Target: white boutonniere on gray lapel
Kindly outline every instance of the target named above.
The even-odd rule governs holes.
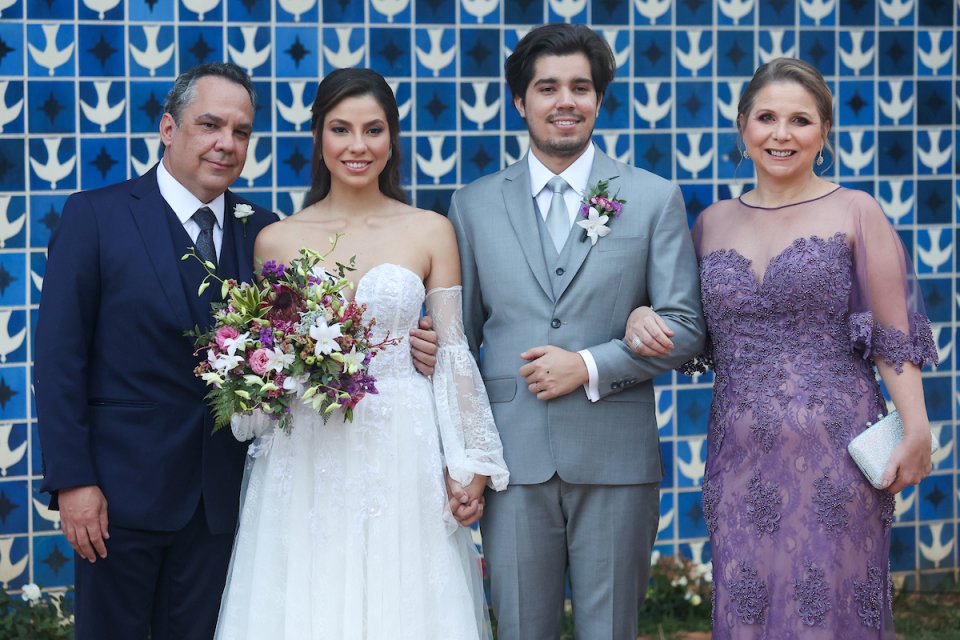
[[[255,213],[251,205],[244,203],[239,203],[234,206],[233,214],[236,219],[240,220],[243,226],[243,233],[245,239],[246,233],[247,218]]]
[[[625,200],[620,199],[615,196],[610,196],[608,190],[609,182],[616,177],[605,180],[601,180],[588,189],[587,193],[582,199],[579,214],[583,219],[576,222],[584,231],[581,242],[589,238],[592,246],[596,245],[597,241],[610,233],[611,230],[607,223],[620,217]]]

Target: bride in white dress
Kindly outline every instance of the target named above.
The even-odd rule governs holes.
[[[314,154],[313,185],[304,210],[263,230],[256,240],[256,258],[288,263],[303,245],[323,250],[336,233],[343,234],[327,265],[356,258],[356,271],[350,273],[357,301],[367,305],[366,316],[376,318],[376,335],[404,336],[416,325],[424,301],[438,336],[437,364],[432,380],[416,372],[406,343],[382,351],[370,364],[379,394],[366,396],[355,409],[352,424],[334,412],[325,424],[315,412],[299,404],[294,410],[291,434],[272,429],[262,414],[234,422],[238,437],[260,434],[251,447],[239,525],[217,629],[216,638],[270,640],[362,639],[471,640],[491,637],[478,554],[468,529],[457,524],[450,507],[463,503],[475,510],[486,487],[503,490],[509,477],[483,385],[462,331],[459,262],[453,229],[444,217],[408,206],[399,187],[398,116],[394,95],[380,75],[365,69],[346,69],[333,72],[321,82],[313,108]],[[446,468],[456,495],[449,503],[444,478]]]

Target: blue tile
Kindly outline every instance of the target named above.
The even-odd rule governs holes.
[[[75,555],[65,537],[60,533],[35,536],[33,542],[33,566],[35,582],[47,588],[72,585],[74,581],[74,565]]]
[[[211,9],[203,13],[194,12],[186,2],[180,0],[179,7],[179,20],[184,21],[214,22],[223,20],[223,2],[219,2]]]
[[[0,197],[0,249],[24,248],[26,244],[27,215],[26,208],[26,201],[24,196],[11,196],[4,198]]]
[[[144,25],[129,25],[128,30],[129,47],[128,68],[129,75],[136,78],[142,78],[171,76],[175,74],[174,37],[174,30],[171,26],[146,24]]]
[[[312,27],[277,27],[274,31],[273,45],[276,52],[276,76],[281,77],[295,77],[315,80],[320,67],[318,38],[316,29]]]
[[[0,480],[0,536],[25,535],[29,533],[29,507],[27,503],[27,480]],[[4,435],[0,429],[0,436]],[[4,443],[0,442],[0,447]]]
[[[81,24],[78,28],[78,37],[77,41],[79,58],[79,72],[81,76],[102,77],[123,77],[126,73],[123,48],[124,34],[123,26],[117,25],[89,25]]]
[[[456,140],[454,136],[436,135],[434,136],[418,136],[416,144],[416,155],[415,162],[417,169],[417,184],[425,185],[456,184],[457,166]]]
[[[33,81],[28,84],[28,98],[31,108],[28,116],[30,132],[35,133],[69,133],[74,131],[76,124],[76,107],[77,101],[74,83],[69,81]]]
[[[501,153],[499,136],[464,136],[461,140],[461,148],[460,157],[461,179],[465,182],[472,181],[499,169]]]
[[[672,72],[672,64],[670,52],[673,51],[673,36],[670,30],[637,30],[635,35],[633,48],[634,70],[635,75],[652,78],[658,77],[669,78]]]
[[[759,16],[759,21],[761,25],[792,25],[794,22],[794,17],[796,9],[795,0],[771,0],[771,1],[758,3],[760,11]]]
[[[28,425],[24,423],[16,423],[12,424],[0,424],[0,491],[7,489],[14,490],[18,483],[3,482],[18,477],[27,477],[29,473],[29,458]],[[0,505],[0,524],[8,519],[4,517],[5,513],[11,513],[5,508]],[[12,533],[15,531],[7,529],[3,533]],[[4,503],[4,499],[0,498],[0,503]],[[26,532],[25,526],[22,532]]]
[[[371,67],[386,77],[402,77],[411,75],[410,33],[408,29],[386,28],[370,28],[369,52]]]
[[[499,30],[475,28],[477,29],[460,29],[460,49],[461,53],[459,57],[460,75],[466,77],[487,76],[495,82],[501,71],[502,62],[499,54],[500,34]]]
[[[82,176],[82,189],[93,189],[123,181],[127,176],[127,159],[126,144],[123,139],[109,138],[90,138],[81,140],[81,155],[80,159]]]
[[[922,80],[917,82],[917,106],[918,110],[917,123],[922,126],[926,125],[945,126],[951,124],[952,106],[950,101],[951,91],[951,81]]]
[[[641,129],[669,128],[670,124],[670,119],[674,108],[671,91],[671,83],[662,81],[654,80],[635,83],[633,108],[634,118],[634,126]]]
[[[891,529],[891,549],[890,553],[891,569],[894,571],[911,571],[915,569],[917,563],[916,558],[916,539],[915,528],[912,524],[905,526],[896,526]]]
[[[341,0],[322,0],[323,8],[323,22],[344,23],[362,23],[364,20],[365,3],[353,2],[344,2]]]
[[[124,117],[127,110],[127,99],[123,80],[99,80],[91,82],[86,81],[80,82],[79,88],[80,126],[81,133],[119,133],[125,131],[126,121]]]
[[[256,78],[269,75],[272,61],[276,52],[273,48],[271,28],[252,25],[237,27],[228,27],[227,36],[227,49],[229,60],[242,68],[250,75]]]
[[[669,178],[672,174],[672,160],[673,148],[671,135],[667,133],[642,133],[634,136],[634,155],[633,160],[636,166],[643,168],[655,174]]]
[[[839,11],[839,21],[842,26],[868,26],[874,24],[876,7],[875,0],[860,0],[856,2],[845,2],[837,3]]]
[[[416,14],[418,23],[437,24],[450,24],[455,23],[457,4],[456,0],[415,0]]]
[[[220,27],[210,26],[192,26],[179,26],[177,30],[181,68],[186,69],[191,68],[200,64],[224,60],[223,31]]]
[[[26,304],[27,283],[26,278],[26,254],[19,253],[0,253],[0,306],[22,306]],[[6,362],[12,359],[10,355],[3,353],[3,346],[0,346],[0,361]],[[11,321],[7,329],[10,335],[13,336],[19,333],[12,328],[16,324],[11,316]],[[0,321],[0,338],[4,329],[2,319]],[[0,311],[0,320],[3,317],[4,312]],[[0,345],[4,345],[4,341],[0,340]],[[25,351],[23,357],[25,360]]]
[[[419,28],[415,30],[415,56],[417,60],[416,70],[418,76],[425,78],[454,78],[457,74],[457,56],[458,50],[455,30],[432,27],[427,29]]]
[[[879,74],[885,76],[900,76],[911,75],[914,71],[914,59],[913,52],[915,48],[913,33],[904,31],[890,31],[880,30],[878,50]]]
[[[624,124],[630,121],[630,114],[632,110],[632,105],[629,92],[631,87],[627,81],[620,82],[614,81],[608,86],[600,107],[600,114],[596,122],[596,128],[600,130],[609,129],[618,129],[623,128]]]

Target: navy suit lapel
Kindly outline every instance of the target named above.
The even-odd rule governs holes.
[[[228,190],[225,195],[224,240],[221,251],[222,255],[226,253],[226,249],[230,248],[236,261],[236,269],[230,273],[226,277],[236,278],[239,282],[250,281],[253,275],[252,266],[252,248],[256,233],[248,229],[249,223],[249,218],[237,219],[232,212],[238,203],[236,196]]]
[[[580,227],[575,224],[574,235],[568,242],[572,244],[565,275],[560,284],[557,294],[558,301],[574,279],[584,263],[593,246],[588,239],[583,239],[583,233]],[[612,195],[616,194],[619,188],[619,170],[615,162],[597,148],[588,182],[588,189],[600,180],[609,180],[609,193]],[[617,233],[617,225],[608,223],[611,229],[611,235]],[[602,237],[597,242],[603,242]]]
[[[530,191],[530,180],[526,157],[505,170],[502,194],[506,211],[528,265],[545,294],[552,300],[554,298],[553,291],[547,271],[539,232],[535,216],[540,215],[535,209],[534,201]]]
[[[156,179],[156,166],[141,177],[131,192],[133,198],[130,203],[129,210],[140,233],[146,254],[156,272],[159,286],[173,311],[178,324],[186,328],[193,326],[194,322],[191,306],[186,298],[180,275],[180,258],[187,249],[187,245],[176,247],[168,219],[174,215],[160,193]]]

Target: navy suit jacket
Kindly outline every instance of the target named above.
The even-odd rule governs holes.
[[[111,526],[171,532],[185,526],[195,512],[201,497],[212,533],[231,533],[235,529],[245,448],[227,429],[212,433],[212,418],[204,399],[206,386],[192,374],[200,356],[194,355],[193,339],[183,335],[187,329],[209,326],[211,296],[219,296],[219,286],[210,286],[202,297],[196,293],[205,273],[197,260],[180,261],[193,243],[158,189],[155,167],[144,176],[105,188],[73,194],[66,202],[60,223],[51,238],[35,340],[34,386],[44,468],[42,490],[52,493],[55,507],[58,489],[95,484],[105,493]],[[277,219],[274,214],[253,204],[255,213],[242,223],[231,215],[237,203],[251,204],[228,191],[225,195],[224,233],[217,275],[246,281],[252,277],[253,244],[259,230]]]

